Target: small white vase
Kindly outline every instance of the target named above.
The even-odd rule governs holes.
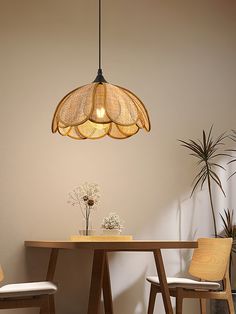
[[[120,235],[121,231],[120,229],[102,229],[103,233],[103,235],[112,236],[116,236]]]

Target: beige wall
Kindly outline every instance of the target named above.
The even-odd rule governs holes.
[[[1,175],[0,258],[6,273],[6,282],[43,279],[48,256],[43,250],[25,250],[23,244],[24,239],[65,239],[78,231],[81,223],[80,211],[67,204],[67,193],[76,185],[87,181],[98,182],[102,191],[102,201],[94,217],[94,223],[98,228],[104,214],[116,210],[125,221],[127,233],[133,234],[135,238],[178,239],[189,239],[212,234],[212,226],[206,190],[197,193],[193,199],[189,199],[190,187],[194,173],[194,162],[180,146],[176,139],[200,137],[202,128],[208,129],[213,122],[215,134],[236,127],[235,121],[236,33],[236,2],[232,0],[134,0],[104,1],[104,66],[105,76],[109,81],[133,90],[146,104],[151,117],[152,129],[150,134],[141,132],[136,136],[125,141],[117,141],[106,138],[102,140],[78,142],[51,134],[50,127],[52,116],[57,102],[69,91],[94,79],[97,68],[97,41],[96,0],[0,0],[0,63]],[[154,273],[153,258],[148,254],[127,254],[110,255],[112,284],[116,314],[144,314],[148,296],[148,286],[145,282],[145,275]],[[86,314],[92,254],[85,252],[66,252],[60,254],[56,277],[61,287],[56,299],[58,314]],[[189,257],[187,252],[166,252],[165,257],[168,274],[174,275],[184,271]],[[217,208],[234,207],[233,180],[225,183],[230,196],[225,200],[217,194]],[[199,313],[195,303],[186,302],[185,313]],[[3,311],[3,313],[37,313],[37,311],[19,311]]]

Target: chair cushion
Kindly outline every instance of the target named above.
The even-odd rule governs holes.
[[[57,286],[51,282],[46,281],[44,282],[39,282],[23,283],[11,284],[5,285],[0,288],[0,299],[3,298],[21,297],[34,296],[43,295],[54,294],[57,290]]]
[[[199,281],[186,278],[167,277],[167,282],[169,287],[171,288],[175,288],[179,287],[187,289],[194,289],[213,290],[217,290],[220,288],[220,284],[217,282]],[[155,276],[156,277],[147,277],[147,281],[155,285],[160,285],[159,280],[159,278]]]

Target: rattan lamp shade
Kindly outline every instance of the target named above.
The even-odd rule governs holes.
[[[102,72],[101,61],[101,0],[98,0],[98,5],[99,20],[98,28],[99,32],[98,59],[98,73],[93,83],[82,86],[70,92],[61,100],[56,109],[52,123],[52,132],[56,134],[57,130],[61,135],[80,140],[85,139],[98,139],[107,135],[116,139],[125,139],[137,133],[142,127],[150,132],[150,122],[146,108],[139,98],[130,91],[124,88],[114,85],[108,83],[103,76]]]
[[[125,139],[137,133],[143,127],[146,131],[150,131],[150,120],[146,108],[139,98],[130,91],[124,88],[104,82],[93,82],[93,83],[80,87],[72,91],[61,100],[57,107],[53,118],[52,127],[53,134],[58,131],[61,135],[80,140],[85,139],[98,139],[107,135],[116,139]]]

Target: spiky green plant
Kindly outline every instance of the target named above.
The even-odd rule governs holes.
[[[232,238],[233,240],[233,241],[230,258],[230,263],[229,267],[230,279],[232,278],[232,254],[236,254],[236,224],[234,224],[233,219],[233,214],[234,214],[233,210],[232,210],[226,209],[228,210],[224,210],[224,215],[220,214],[223,225],[222,224],[223,229],[219,237],[226,238]]]
[[[193,187],[191,195],[192,196],[196,188],[200,185],[201,189],[206,181],[208,186],[208,191],[211,208],[212,215],[214,227],[214,233],[217,238],[217,229],[216,222],[215,213],[212,194],[212,183],[216,184],[224,195],[225,197],[225,193],[220,179],[216,172],[217,167],[225,170],[223,166],[216,162],[217,158],[225,156],[230,156],[226,153],[221,152],[220,147],[224,144],[224,140],[227,136],[223,133],[215,139],[212,136],[212,126],[208,134],[208,136],[203,129],[202,140],[195,141],[190,139],[187,141],[179,140],[183,146],[187,148],[191,151],[190,155],[191,155],[198,159],[197,164],[199,168],[199,172],[195,177],[193,181]]]
[[[234,130],[232,130],[232,134],[228,136],[230,137],[229,138],[233,140],[235,143],[236,141],[236,131]],[[233,159],[231,159],[228,163],[228,164],[236,162],[236,158],[234,156]],[[236,171],[234,172],[230,175],[229,179],[236,174]],[[232,152],[236,152],[236,149],[229,149],[228,151]]]
[[[220,236],[223,237],[231,238],[233,239],[232,252],[235,253],[236,253],[236,224],[234,224],[233,219],[234,212],[232,210],[226,209],[228,210],[224,210],[224,215],[220,214],[223,225],[223,234]]]

